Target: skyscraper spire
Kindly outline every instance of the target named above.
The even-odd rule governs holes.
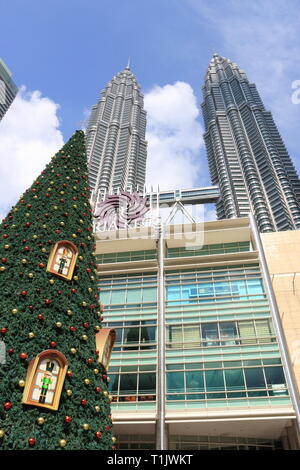
[[[128,62],[126,68],[126,69],[130,70],[130,55],[128,58]]]
[[[146,122],[146,113],[143,107],[143,96],[138,83],[130,68],[130,57],[124,70],[114,76],[101,93],[98,104],[93,106],[87,129],[86,139],[90,186],[101,200],[108,193],[116,193],[119,189],[126,190],[136,190],[144,186],[145,178],[147,151],[147,144],[145,140]]]
[[[202,109],[205,123],[205,139],[212,182],[220,185],[221,197],[217,205],[217,214],[219,219],[246,216],[250,211],[254,213],[261,231],[286,230],[300,228],[300,180],[270,112],[266,111],[255,85],[249,82],[245,73],[235,63],[217,54],[213,54],[205,78]]]

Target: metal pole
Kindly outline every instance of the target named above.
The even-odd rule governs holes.
[[[159,268],[158,273],[159,297],[159,304],[157,320],[157,348],[158,354],[157,377],[158,382],[157,385],[157,409],[156,432],[156,450],[167,450],[167,437],[165,421],[165,397],[166,389],[165,360],[165,298],[164,266],[165,246],[164,227],[162,223],[159,228],[159,237],[157,241],[158,257],[158,264]]]
[[[272,317],[282,358],[283,366],[291,398],[294,407],[299,433],[300,431],[300,402],[299,395],[292,367],[288,353],[288,349],[276,300],[267,264],[261,239],[259,231],[254,217],[252,213],[249,214],[250,224],[255,243],[259,253],[259,257],[262,269],[262,274],[264,281],[266,290],[270,304]]]

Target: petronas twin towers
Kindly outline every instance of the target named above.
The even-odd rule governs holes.
[[[242,217],[253,211],[261,232],[288,230],[300,228],[300,180],[270,112],[266,111],[255,85],[249,82],[244,71],[225,57],[214,54],[207,71],[203,88],[203,99],[202,108],[205,127],[205,140],[212,183],[219,186],[220,196],[217,206],[218,219]],[[145,182],[147,147],[145,139],[146,125],[146,112],[143,108],[143,97],[138,84],[128,65],[125,69],[114,77],[102,92],[98,104],[93,106],[86,134],[90,184],[98,201],[120,189],[133,191],[142,190]]]

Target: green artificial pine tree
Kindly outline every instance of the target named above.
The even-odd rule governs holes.
[[[68,142],[52,159],[45,169],[3,221],[0,230],[1,243],[0,250],[0,344],[2,352],[0,356],[0,450],[25,449],[52,450],[59,449],[110,450],[113,445],[111,414],[106,372],[99,363],[96,350],[95,335],[100,328],[101,316],[93,255],[94,247],[88,185],[84,135],[83,131],[77,131]],[[22,403],[29,362],[44,350],[56,350],[63,354],[68,362],[68,369],[64,380],[57,410]],[[72,278],[68,280],[47,271],[48,258],[55,243],[64,240],[72,242],[78,248],[78,256]],[[38,378],[37,383],[42,382],[47,393],[47,380]]]

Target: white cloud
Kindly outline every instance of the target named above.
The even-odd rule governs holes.
[[[172,85],[168,84],[162,87],[157,86],[145,94],[145,108],[147,112],[147,131],[146,138],[148,142],[148,151],[146,177],[146,185],[153,184],[156,188],[158,184],[160,189],[191,188],[196,186],[200,168],[200,148],[203,144],[202,137],[202,129],[197,119],[199,115],[195,95],[190,85],[183,82],[177,82]]]
[[[55,152],[63,146],[63,137],[59,129],[59,121],[57,114],[59,106],[50,99],[42,96],[40,91],[29,92],[22,86],[12,105],[0,123],[0,172],[1,176],[0,195],[0,215],[2,219],[26,189],[31,186],[34,179],[38,176]]]

